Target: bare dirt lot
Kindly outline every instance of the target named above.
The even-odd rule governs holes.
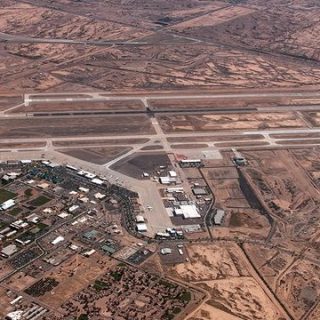
[[[110,135],[133,134],[141,134],[152,133],[153,131],[150,120],[145,116],[124,116],[92,117],[73,117],[57,118],[53,117],[47,118],[45,117],[29,119],[12,119],[0,120],[0,133],[2,138],[13,138],[38,137],[79,136],[79,135],[86,136]]]
[[[214,245],[191,245],[187,247],[188,254],[190,261],[173,267],[167,268],[167,272],[171,275],[197,285],[205,289],[209,292],[210,297],[206,304],[202,305],[196,315],[192,314],[186,319],[224,319],[231,320],[240,318],[247,319],[272,319],[276,320],[281,314],[276,308],[257,283],[251,276],[237,246],[224,244],[218,244]],[[217,309],[217,314],[214,313]],[[217,317],[219,314],[221,318]]]
[[[305,127],[304,122],[300,119],[298,119],[294,113],[287,112],[289,113],[256,113],[234,114],[222,114],[180,115],[162,116],[158,116],[159,121],[164,131],[167,132],[210,131],[217,130],[256,129],[279,128],[294,128]]]
[[[109,161],[114,159],[127,152],[132,148],[128,147],[124,147],[118,146],[120,147],[101,147],[93,148],[73,149],[69,149],[57,150],[60,152],[85,161],[101,165],[106,163]]]

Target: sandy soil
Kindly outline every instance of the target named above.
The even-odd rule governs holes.
[[[227,130],[246,129],[257,129],[276,128],[305,127],[305,123],[300,119],[298,119],[294,113],[286,112],[288,113],[258,113],[236,114],[222,114],[188,115],[157,116],[162,127],[165,132],[201,131]]]
[[[228,277],[235,277],[239,276],[238,271],[233,262],[227,249],[222,247],[216,246],[206,246],[197,245],[193,246],[188,246],[188,254],[190,258],[190,262],[178,265],[171,270],[177,274],[180,277],[187,281],[204,281],[211,280]]]
[[[10,277],[10,279],[6,281],[6,285],[13,289],[17,291],[22,291],[33,284],[33,283],[37,281],[36,279],[28,275],[21,271],[14,275],[15,276]]]
[[[265,319],[278,320],[281,315],[275,308],[264,292],[252,278],[235,278],[226,280],[212,281],[207,282],[203,285],[212,293],[212,299],[209,303],[213,304],[213,306],[220,306],[220,308],[225,310],[232,314],[244,319],[265,320]]]
[[[189,320],[213,320],[217,319],[230,320],[240,319],[253,320],[270,320],[278,320],[281,315],[256,281],[250,275],[246,266],[236,245],[219,243],[214,245],[188,245],[187,250],[190,261],[175,266],[168,269],[167,272],[171,275],[197,285],[206,290],[210,296],[206,303],[201,306],[195,313],[190,315]]]
[[[187,320],[238,320],[241,318],[231,315],[231,314],[214,307],[206,303],[201,306],[199,310],[195,312],[192,316],[191,316],[185,319]]]

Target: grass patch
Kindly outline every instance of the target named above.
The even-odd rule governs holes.
[[[118,271],[112,271],[110,274],[112,278],[116,281],[120,281],[122,279],[123,273],[124,272]]]
[[[29,202],[29,204],[35,207],[41,206],[45,204],[51,200],[51,199],[45,196],[42,195],[38,197]]]
[[[191,298],[191,292],[187,291],[185,291],[181,293],[178,297],[178,299],[182,302],[186,304],[190,302]]]
[[[23,211],[22,210],[20,207],[17,207],[15,208],[7,213],[9,213],[9,214],[13,216],[16,216]]]
[[[29,198],[31,197],[33,193],[32,190],[33,189],[27,189],[24,191],[24,195]]]
[[[15,198],[17,194],[14,193],[5,189],[0,189],[0,203],[2,203],[10,199]]]
[[[108,287],[107,283],[104,282],[100,280],[96,280],[93,286],[96,291],[100,291]]]

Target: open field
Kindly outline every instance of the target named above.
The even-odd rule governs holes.
[[[167,269],[166,271],[173,276],[187,281],[207,290],[209,294],[209,298],[205,304],[201,306],[199,312],[199,318],[192,315],[186,319],[223,319],[232,320],[240,318],[247,319],[278,319],[282,315],[258,284],[252,276],[238,247],[234,245],[222,244],[213,245],[188,245],[187,250],[190,261]],[[217,310],[217,314],[215,315],[215,310]],[[219,314],[221,318],[217,317]]]
[[[253,165],[245,169],[244,173],[256,187],[269,208],[274,212],[272,213],[282,219],[290,219],[291,223],[303,221],[307,222],[305,218],[311,219],[310,213],[317,207],[315,201],[320,196],[315,187],[310,181],[306,173],[296,162],[289,152],[285,150],[274,151],[248,152],[243,153]],[[294,175],[290,174],[295,171]]]
[[[138,89],[149,90],[159,89],[230,88],[317,86],[320,81],[319,62],[319,49],[314,45],[319,40],[317,19],[320,14],[316,1],[291,1],[289,7],[285,0],[265,2],[261,0],[246,1],[244,7],[243,2],[182,0],[173,4],[167,0],[146,2],[138,0],[123,3],[109,2],[107,8],[103,1],[97,0],[89,2],[36,0],[21,1],[4,1],[0,10],[1,24],[0,38],[6,41],[0,44],[1,88],[3,92],[13,90],[26,91],[59,91],[126,90]]]
[[[131,138],[133,139],[127,138],[123,138],[119,139],[107,139],[101,140],[103,139],[87,140],[79,140],[75,141],[71,140],[59,141],[53,141],[53,145],[59,147],[67,147],[82,146],[97,145],[101,146],[102,145],[119,145],[136,144],[140,144],[148,142],[148,139],[144,138]]]
[[[170,142],[177,142],[175,143],[182,142],[186,142],[186,138],[189,142],[210,142],[223,141],[254,140],[258,140],[263,139],[263,136],[258,134],[247,135],[243,134],[244,135],[223,135],[207,136],[187,137],[169,137],[166,139]]]
[[[2,7],[0,11],[1,23],[1,31],[4,33],[9,33],[13,35],[26,35],[36,38],[54,38],[79,39],[83,40],[102,37],[106,37],[110,39],[124,39],[138,37],[144,33],[136,28],[122,25],[115,22],[96,20],[90,18],[83,15],[74,15],[69,13],[35,5],[32,1],[30,4],[15,4]],[[26,24],[27,20],[30,23]]]
[[[288,112],[286,113],[261,113],[227,114],[217,114],[185,115],[158,116],[160,124],[164,131],[169,133],[195,131],[204,131],[202,132],[218,130],[256,129],[279,128],[294,128],[305,127],[304,122],[293,113]]]
[[[290,152],[297,161],[298,161],[299,165],[305,169],[308,175],[312,180],[315,185],[316,185],[318,189],[320,186],[320,163],[319,159],[320,155],[320,151],[319,147],[314,147],[312,148],[305,149],[305,148],[292,149]]]
[[[6,95],[1,95],[0,98],[0,111],[3,111],[10,108],[11,107],[21,104],[23,101],[22,96]]]
[[[290,106],[305,105],[319,105],[320,100],[316,94],[314,96],[306,97],[245,97],[241,100],[232,97],[228,98],[227,97],[209,98],[202,98],[180,99],[178,100],[169,98],[164,100],[162,99],[157,100],[156,98],[149,100],[149,105],[153,111],[176,110],[209,110],[216,111],[225,109],[232,110],[251,109],[253,110],[266,108],[270,107],[285,106],[290,110]]]
[[[93,117],[82,117],[62,118],[56,117],[44,118],[8,119],[0,119],[0,133],[2,138],[23,138],[27,135],[30,137],[50,137],[99,135],[99,134],[108,135],[135,134],[144,134],[153,132],[149,119],[145,116],[125,116]]]
[[[259,1],[246,1],[246,7],[228,7],[224,9],[201,16],[176,25],[172,29],[180,33],[205,40],[210,40],[232,46],[237,46],[254,50],[266,52],[274,52],[284,56],[297,57],[305,57],[315,61],[319,61],[319,52],[313,44],[318,40],[317,34],[319,30],[319,25],[317,22],[320,10],[315,1],[304,2],[302,1],[293,1],[297,3],[289,10],[287,6],[283,5],[284,1],[271,1],[267,2]]]
[[[256,141],[249,141],[245,142],[243,141],[239,141],[237,142],[233,142],[215,143],[216,148],[217,147],[223,148],[232,147],[239,147],[244,146],[248,147],[253,146],[263,146],[270,145],[268,144],[270,143],[261,141],[262,142]]]
[[[11,143],[0,143],[0,149],[12,149],[10,150],[17,148],[17,149],[30,148],[38,148],[45,147],[45,143],[43,142],[39,142],[21,143],[17,143],[13,142]]]
[[[58,151],[76,158],[89,162],[102,165],[103,164],[108,162],[109,161],[114,159],[127,152],[132,148],[128,147],[124,147],[118,146],[120,147],[102,147],[92,148],[72,149],[68,149],[58,150]]]
[[[286,145],[305,145],[310,144],[319,145],[320,143],[320,139],[303,139],[299,140],[279,140],[276,142],[277,144]]]
[[[206,144],[190,144],[184,143],[186,144],[172,144],[171,147],[173,149],[203,149],[208,147],[208,145]]]
[[[118,101],[96,102],[89,102],[67,103],[32,103],[27,107],[22,107],[14,109],[12,113],[22,112],[26,112],[30,113],[37,112],[68,112],[85,111],[110,111],[119,110],[123,111],[134,110],[144,110],[145,108],[142,102],[138,101],[130,100],[125,101]]]
[[[271,139],[272,138],[279,139],[285,139],[302,138],[320,138],[320,133],[318,132],[311,132],[307,133],[303,133],[285,134],[270,134]]]

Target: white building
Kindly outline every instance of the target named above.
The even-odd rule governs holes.
[[[177,177],[177,173],[174,171],[169,171],[169,176],[172,177],[176,178]]]
[[[64,237],[60,236],[58,236],[58,237],[54,239],[51,243],[51,244],[56,245],[61,242],[64,241]]]
[[[191,218],[199,218],[201,217],[195,204],[189,204],[187,205],[180,205],[177,209],[176,207],[174,211],[175,215],[182,216],[186,219]]]
[[[1,210],[6,210],[12,207],[16,204],[14,199],[10,199],[2,203],[1,208]]]
[[[144,223],[138,223],[136,226],[138,232],[146,232],[147,230],[147,225]]]

